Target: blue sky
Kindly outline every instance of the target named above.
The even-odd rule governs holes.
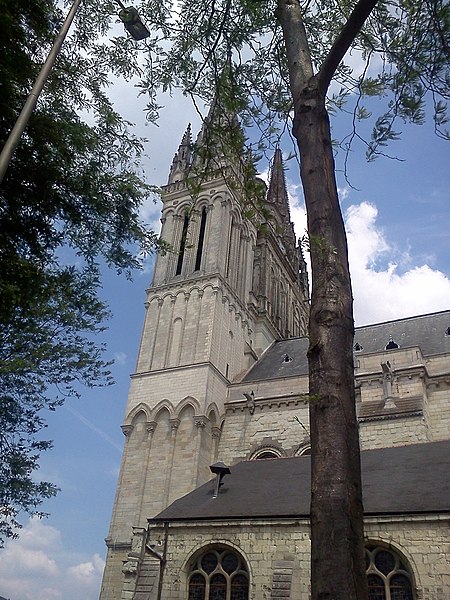
[[[20,540],[9,542],[0,555],[0,594],[14,600],[90,600],[98,597],[105,547],[103,539],[107,536],[124,438],[120,428],[126,403],[130,375],[134,368],[144,313],[145,290],[151,281],[151,259],[144,272],[136,273],[133,283],[105,271],[102,294],[109,302],[113,315],[103,339],[108,344],[108,356],[117,359],[113,368],[116,385],[105,389],[84,390],[80,400],[72,400],[55,412],[47,414],[48,426],[46,436],[54,441],[54,448],[42,457],[39,477],[53,481],[61,488],[60,494],[43,507],[52,514],[47,519],[26,521]],[[357,147],[352,154],[350,168],[351,187],[338,175],[343,210],[346,215],[357,325],[450,308],[450,156],[448,144],[435,137],[430,126],[412,127],[404,125],[402,139],[391,148],[402,161],[382,159],[367,165]],[[130,103],[131,92],[125,83],[117,83],[113,90],[119,110],[136,123],[139,131],[150,140],[144,165],[149,181],[156,184],[165,184],[171,160],[188,122],[193,122],[194,132],[199,125],[194,110],[177,96],[162,98],[165,105],[159,128],[145,125],[144,115],[138,101]],[[292,204],[292,215],[299,236],[304,233],[305,220],[295,161],[288,162],[287,181]],[[151,205],[144,210],[148,220],[156,223],[159,217],[159,207]],[[341,121],[334,131],[343,131]],[[261,171],[267,170],[267,165],[260,164]]]

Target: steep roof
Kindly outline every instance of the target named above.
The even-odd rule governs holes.
[[[445,353],[450,353],[450,335],[446,334],[450,327],[450,310],[444,311],[360,327],[355,330],[355,342],[362,346],[362,350],[357,354],[363,354],[383,351],[391,339],[401,348],[419,346],[424,356],[430,356]],[[308,375],[308,363],[307,358],[308,338],[292,338],[274,342],[244,377],[243,381],[254,381],[302,375]]]
[[[231,467],[231,474],[224,477],[218,498],[213,498],[215,484],[212,480],[176,501],[150,521],[160,521],[262,518],[297,518],[309,516],[310,496],[310,457],[302,456],[282,459],[245,461]],[[363,500],[366,515],[387,515],[448,512],[450,508],[450,441],[428,443],[363,451],[361,455],[363,478]]]

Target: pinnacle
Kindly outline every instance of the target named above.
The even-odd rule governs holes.
[[[280,213],[284,216],[289,216],[289,208],[284,169],[281,150],[278,146],[275,151],[267,198],[268,202],[275,205]]]
[[[188,145],[190,146],[192,142],[191,123],[189,123],[181,141],[180,146],[184,146]]]

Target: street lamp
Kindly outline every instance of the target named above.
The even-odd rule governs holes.
[[[122,5],[121,4],[122,8],[119,13],[119,17],[123,23],[125,28],[136,41],[138,41],[149,37],[150,33],[141,20],[137,10],[133,7],[129,7],[127,8]]]
[[[81,3],[81,0],[74,0],[70,10],[56,38],[44,64],[40,71],[31,91],[19,116],[0,154],[0,184],[1,184],[13,154],[27,125],[36,105],[41,92],[46,82],[75,16]],[[120,0],[115,1],[121,6],[119,17],[124,24],[125,28],[136,41],[144,39],[150,35],[149,31],[142,22],[136,9],[132,7],[126,8]]]

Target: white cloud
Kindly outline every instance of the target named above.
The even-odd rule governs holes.
[[[160,233],[161,227],[161,222],[160,220],[162,207],[162,203],[159,196],[153,195],[152,198],[147,199],[140,207],[140,216],[143,222],[149,226],[155,233]]]
[[[114,359],[115,363],[121,366],[123,366],[126,364],[127,360],[127,354],[123,352],[118,352],[114,353]]]
[[[2,595],[18,600],[82,600],[97,600],[99,591],[104,564],[103,559],[97,554],[91,557],[80,557],[69,554],[65,551],[59,530],[36,518],[31,518],[28,523],[22,530],[18,539],[6,541],[5,547],[0,553],[0,588]]]
[[[346,212],[346,222],[348,234],[349,257],[355,303],[355,322],[361,324],[410,316],[450,308],[450,279],[443,273],[425,264],[414,264],[413,248],[397,248],[387,240],[384,234],[376,225],[377,209],[373,204],[365,202],[358,205],[350,206]],[[403,264],[408,264],[408,269],[401,268]],[[386,265],[387,256],[390,260]]]
[[[71,579],[78,582],[84,586],[91,586],[96,583],[101,579],[105,563],[103,559],[97,554],[95,554],[90,561],[84,562],[71,567],[66,571]]]
[[[414,256],[414,248],[406,244],[402,248],[388,240],[385,233],[377,224],[378,210],[374,204],[366,202],[355,205],[350,205],[345,212],[349,254],[349,260],[353,287],[355,322],[360,325],[416,315],[446,309],[450,307],[450,279],[443,273],[427,264],[421,264]],[[303,206],[298,199],[298,190],[288,185],[291,198],[291,215],[294,222],[297,235],[303,236],[306,228],[306,219]],[[339,194],[343,200],[347,196],[342,189]]]

